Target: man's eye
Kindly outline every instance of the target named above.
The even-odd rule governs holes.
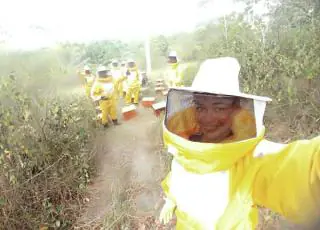
[[[200,112],[204,111],[204,108],[200,107],[196,107],[196,109],[199,113]]]
[[[225,108],[216,108],[214,109],[216,112],[220,112],[225,111]]]

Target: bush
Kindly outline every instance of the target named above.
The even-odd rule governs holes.
[[[199,67],[200,64],[197,62],[191,62],[193,63],[182,64],[183,71],[182,72],[184,80],[184,85],[187,86],[191,86],[193,80],[198,71]]]
[[[94,117],[94,107],[80,96],[72,95],[68,97],[60,98],[56,96],[38,95],[34,92],[28,92],[21,84],[18,77],[14,78],[2,77],[0,84],[0,144],[0,168],[2,177],[0,182],[0,225],[8,229],[36,229],[40,227],[49,228],[69,229],[79,214],[86,190],[85,189],[90,180],[93,169],[93,156],[91,152],[91,141],[94,136],[92,125]]]

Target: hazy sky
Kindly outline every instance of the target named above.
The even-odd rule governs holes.
[[[197,0],[85,0],[0,0],[0,40],[7,40],[7,44],[12,47],[21,48],[31,48],[44,46],[52,44],[58,41],[86,41],[104,39],[130,39],[143,38],[147,33],[154,34],[167,34],[181,31],[192,30],[198,23],[208,19],[220,17],[225,13],[242,8],[238,5],[232,4],[232,0],[212,0],[212,3],[206,8],[199,9]],[[44,31],[35,29],[38,26],[44,28]],[[7,34],[3,33],[6,30]]]

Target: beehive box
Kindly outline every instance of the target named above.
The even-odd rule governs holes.
[[[155,97],[145,97],[143,98],[142,99],[142,105],[145,107],[152,107],[152,105],[153,105],[155,101]]]
[[[164,87],[164,83],[160,82],[158,82],[154,85],[157,87]]]
[[[165,90],[164,87],[156,87],[155,89],[156,93],[163,93],[161,92]]]
[[[124,107],[123,106],[122,111],[123,119],[126,120],[126,121],[131,119],[137,116],[136,106],[132,105]]]
[[[166,101],[161,101],[161,102],[153,104],[152,106],[155,116],[159,117],[161,113],[165,111],[166,107]]]

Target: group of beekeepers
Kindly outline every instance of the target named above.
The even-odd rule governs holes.
[[[86,95],[92,99],[96,103],[97,103],[101,111],[101,122],[104,127],[109,127],[109,117],[110,117],[114,125],[119,125],[117,110],[120,98],[124,98],[126,105],[134,104],[138,104],[141,87],[142,78],[135,61],[130,58],[128,61],[119,63],[117,60],[113,60],[109,66],[100,65],[97,69],[96,74],[93,74],[91,69],[89,66],[85,66],[82,73],[80,75],[85,88]]]
[[[85,88],[86,95],[99,105],[101,112],[101,122],[103,126],[108,127],[109,125],[109,117],[111,118],[114,125],[119,125],[117,110],[120,98],[124,98],[125,104],[127,105],[139,103],[139,99],[142,83],[147,79],[143,78],[144,75],[139,70],[136,63],[133,59],[130,59],[125,62],[120,62],[114,59],[109,66],[99,66],[97,69],[96,74],[93,74],[91,69],[87,64],[84,68],[83,71],[78,73]],[[169,70],[167,71],[166,80],[168,87],[179,87],[183,86],[183,78],[176,51],[169,52],[168,58]]]

